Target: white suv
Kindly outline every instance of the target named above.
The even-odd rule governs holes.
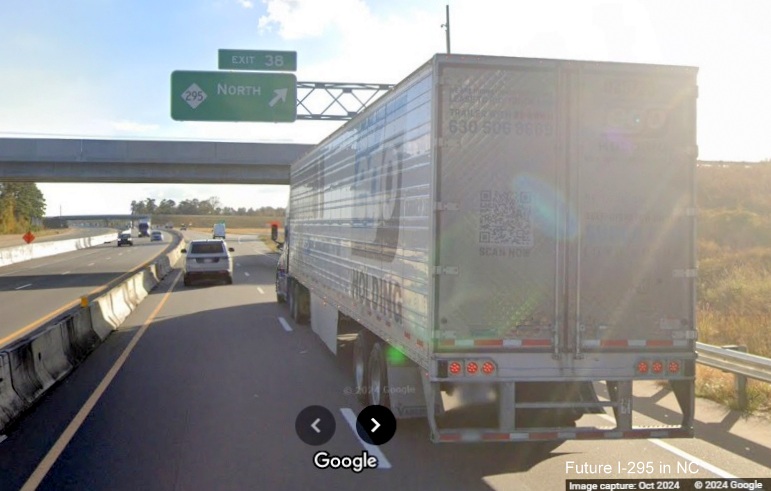
[[[228,248],[223,240],[217,239],[215,240],[207,239],[205,240],[194,240],[188,243],[187,248],[181,251],[187,255],[185,262],[184,285],[189,287],[194,278],[215,279],[224,279],[227,284],[232,284],[233,266],[233,261],[230,252],[234,252],[234,248]]]

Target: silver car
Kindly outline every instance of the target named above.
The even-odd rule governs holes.
[[[218,239],[207,239],[205,240],[194,240],[189,242],[186,249],[182,249],[182,253],[186,254],[184,280],[184,286],[191,286],[193,279],[203,279],[224,280],[228,285],[233,283],[233,261],[230,252],[234,252],[234,248],[228,248],[224,240]]]

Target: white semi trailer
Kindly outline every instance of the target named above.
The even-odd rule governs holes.
[[[355,390],[364,404],[388,405],[397,417],[427,416],[433,442],[691,437],[693,433],[695,338],[695,191],[697,68],[688,67],[438,54],[292,165],[285,242],[276,277],[278,300],[287,300],[294,320],[309,323],[333,353],[345,333],[356,333],[353,354]],[[633,382],[654,379],[667,380],[676,397],[683,419],[670,426],[640,427],[633,419]],[[612,409],[613,424],[593,414]]]

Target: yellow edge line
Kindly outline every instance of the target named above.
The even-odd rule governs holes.
[[[100,383],[52,447],[22,487],[20,491],[32,491],[36,490],[74,436],[122,367],[140,339],[147,330],[172,293],[182,273],[178,272],[170,287],[146,321],[138,331]]]

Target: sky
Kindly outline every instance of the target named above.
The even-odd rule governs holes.
[[[766,0],[540,0],[534,3],[507,0],[163,0],[3,0],[0,10],[0,137],[317,143],[341,125],[337,122],[303,121],[292,123],[216,123],[172,121],[170,113],[170,73],[176,70],[217,70],[218,49],[248,49],[297,51],[297,81],[397,83],[437,53],[445,51],[445,6],[449,4],[452,53],[685,65],[699,67],[698,138],[700,160],[758,161],[771,158],[771,28],[771,4]],[[129,213],[131,201],[147,198],[179,200],[217,196],[225,207],[286,206],[288,186],[129,184],[40,184],[51,214]]]

